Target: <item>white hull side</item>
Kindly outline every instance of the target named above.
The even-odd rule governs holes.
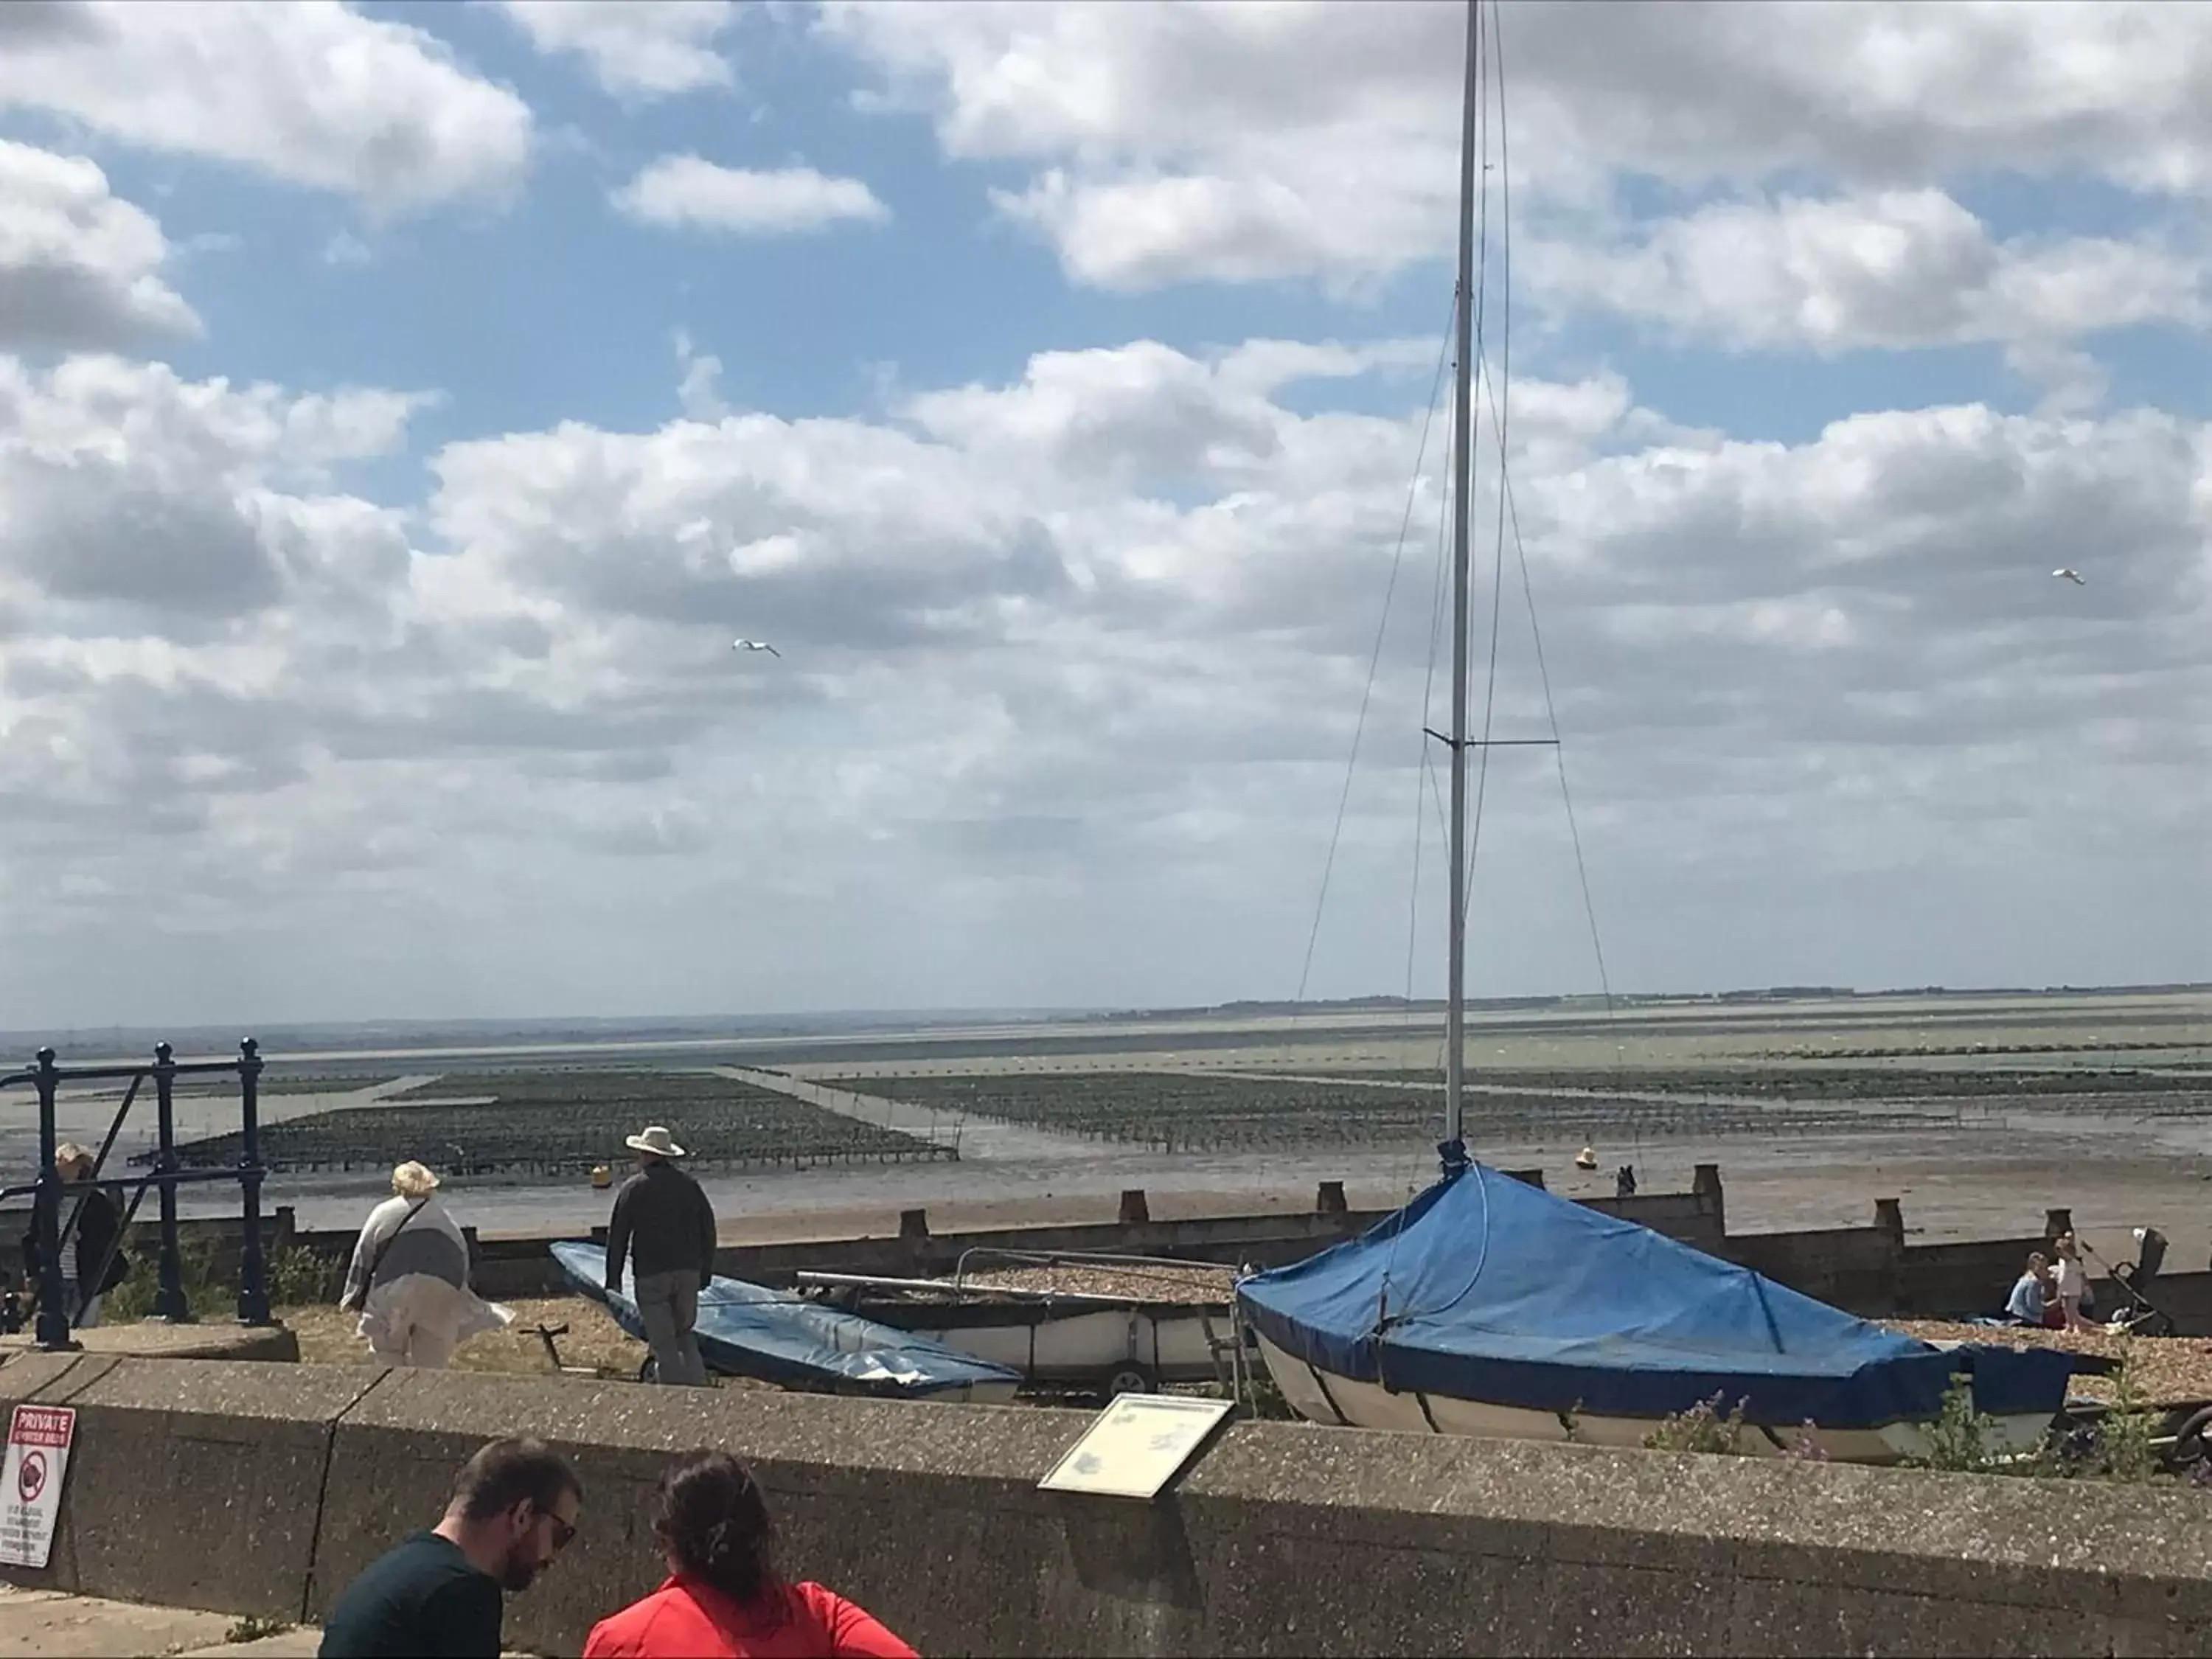
[[[1257,1343],[1268,1370],[1292,1411],[1319,1424],[1425,1433],[1640,1448],[1658,1424],[1657,1419],[1581,1415],[1570,1425],[1558,1414],[1431,1395],[1392,1393],[1377,1385],[1320,1372],[1261,1337]],[[1878,1430],[1825,1430],[1814,1425],[1809,1437],[1832,1461],[1880,1464],[1924,1455],[1927,1442],[1920,1425],[1900,1422]],[[2026,1452],[2039,1444],[2050,1427],[2051,1417],[1998,1417],[1998,1450]],[[1740,1443],[1747,1454],[1779,1455],[1792,1445],[1801,1431],[1781,1431],[1779,1444],[1760,1430],[1746,1429]]]
[[[1015,1325],[963,1325],[953,1322],[915,1327],[915,1332],[964,1353],[1021,1370],[1031,1381],[1075,1382],[1091,1380],[1133,1363],[1165,1382],[1211,1382],[1217,1374],[1206,1316],[1194,1310],[1188,1316],[1161,1317],[1139,1310],[1109,1309]],[[1225,1334],[1231,1323],[1224,1309],[1212,1315],[1212,1325]]]

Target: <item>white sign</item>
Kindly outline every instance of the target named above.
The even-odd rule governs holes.
[[[1131,1393],[1115,1397],[1040,1483],[1041,1489],[1152,1499],[1179,1474],[1235,1407],[1231,1401]]]
[[[42,1569],[48,1564],[58,1522],[64,1475],[73,1439],[76,1413],[73,1407],[19,1404],[13,1409],[3,1466],[0,1466],[0,1565]]]

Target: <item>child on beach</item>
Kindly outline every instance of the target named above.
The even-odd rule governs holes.
[[[2062,1235],[2053,1242],[2057,1260],[2053,1265],[2057,1303],[2061,1314],[2060,1328],[2069,1330],[2087,1330],[2096,1328],[2080,1311],[2087,1292],[2086,1271],[2081,1261],[2075,1240],[2071,1233]]]

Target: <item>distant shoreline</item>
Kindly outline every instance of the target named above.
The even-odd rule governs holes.
[[[875,1043],[898,1038],[1008,1041],[1054,1033],[1109,1033],[1146,1026],[1262,1022],[1304,1028],[1334,1019],[1366,1024],[1386,1019],[1443,1019],[1443,1000],[1364,995],[1295,1002],[1249,1000],[1158,1008],[891,1011],[812,1014],[291,1023],[250,1028],[112,1026],[0,1031],[0,1053],[26,1063],[39,1047],[52,1045],[65,1063],[145,1056],[158,1042],[171,1042],[179,1057],[231,1055],[240,1036],[255,1035],[266,1055],[289,1060],[544,1054],[580,1048],[645,1052],[735,1047],[770,1051]],[[2212,995],[2212,981],[2109,986],[1902,988],[1869,991],[1846,987],[1790,986],[1717,991],[1469,998],[1464,1006],[1478,1018],[1610,1016],[1673,1012],[1799,1010],[1839,1004],[1866,1013],[1884,1004],[2088,1001]]]

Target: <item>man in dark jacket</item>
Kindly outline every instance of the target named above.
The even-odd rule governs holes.
[[[656,1381],[663,1384],[706,1386],[708,1379],[694,1334],[698,1294],[711,1280],[717,1227],[711,1205],[696,1182],[677,1165],[686,1154],[663,1126],[650,1126],[625,1142],[638,1157],[639,1170],[617,1189],[609,1224],[606,1253],[606,1282],[611,1291],[620,1291],[626,1263],[635,1267],[635,1296],[652,1350]]]
[[[571,1465],[539,1441],[514,1437],[483,1447],[463,1468],[445,1514],[435,1528],[411,1535],[354,1577],[325,1618],[319,1653],[322,1659],[494,1659],[502,1652],[503,1593],[520,1593],[531,1586],[574,1536],[582,1498],[581,1486]]]
[[[119,1210],[110,1194],[91,1182],[95,1161],[93,1152],[66,1141],[56,1150],[55,1164],[63,1185],[56,1226],[65,1229],[81,1200],[82,1209],[73,1234],[62,1246],[62,1272],[66,1313],[72,1328],[90,1329],[100,1323],[102,1297],[129,1274],[130,1261],[117,1242],[122,1227]],[[23,1241],[23,1260],[35,1285],[42,1265],[35,1222]]]

